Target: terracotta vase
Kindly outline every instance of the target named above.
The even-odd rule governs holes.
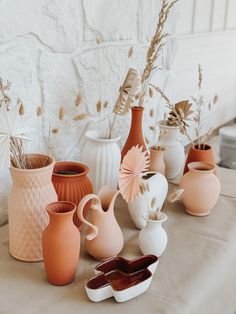
[[[150,150],[150,156],[149,171],[157,172],[162,174],[165,175],[165,168],[164,155],[164,151],[162,150],[158,150],[153,147],[151,147]]]
[[[58,285],[65,285],[70,283],[74,280],[79,259],[80,249],[80,232],[73,222],[73,216],[76,210],[76,205],[70,202],[65,202],[55,202],[50,204],[46,207],[50,220],[48,225],[43,233],[42,240],[44,263],[48,281],[53,284]]]
[[[121,157],[122,161],[123,159],[126,154],[132,147],[137,145],[141,147],[142,145],[143,147],[143,151],[147,150],[145,141],[144,141],[142,129],[142,120],[143,112],[144,108],[142,107],[135,106],[131,108],[132,116],[130,131],[125,143],[121,152]]]
[[[53,170],[52,181],[58,196],[58,201],[67,201],[72,202],[78,205],[80,201],[84,196],[93,192],[92,184],[87,175],[89,171],[88,167],[84,164],[73,161],[65,161],[61,162],[56,162]],[[75,212],[74,217],[74,222],[77,227],[80,227],[82,223],[81,223]],[[84,209],[84,216],[86,216],[92,202],[89,202]]]
[[[79,204],[77,212],[79,217],[88,227],[85,238],[85,247],[88,253],[96,259],[101,260],[116,256],[122,249],[124,244],[124,240],[122,232],[116,220],[114,213],[114,203],[119,191],[113,189],[108,186],[103,186],[97,195],[93,194],[88,195],[83,198]],[[91,207],[90,222],[84,219],[83,214],[83,209],[86,204],[89,200],[93,200],[93,203]]]
[[[120,149],[117,143],[120,139],[120,137],[112,138],[111,139],[105,138],[101,138],[98,132],[94,130],[92,130],[85,133],[87,141],[84,147],[81,158],[82,161],[87,164],[90,170],[89,177],[93,185],[94,193],[98,193],[101,187],[105,185],[109,185],[115,189],[117,188],[119,171],[121,158],[121,154]]]
[[[199,150],[197,145],[191,146],[190,150],[189,150],[185,165],[184,172],[184,174],[189,171],[188,166],[189,163],[194,162],[206,162],[215,165],[215,161],[213,148],[210,145],[206,144],[201,144]]]
[[[30,169],[21,169],[13,167],[10,167],[10,172],[12,177],[13,183],[12,189],[10,193],[8,203],[9,225],[9,250],[11,255],[19,260],[32,262],[36,261],[40,261],[43,259],[42,250],[42,233],[48,222],[48,216],[45,210],[46,205],[57,200],[57,196],[51,180],[54,163],[54,158],[45,155],[29,154],[27,157],[31,167]]]
[[[201,162],[193,162],[188,164],[189,171],[182,178],[180,184],[180,188],[184,189],[183,203],[185,207],[186,212],[192,215],[199,216],[205,216],[209,214],[217,202],[220,194],[220,183],[218,178],[214,173],[215,168],[212,164]]]

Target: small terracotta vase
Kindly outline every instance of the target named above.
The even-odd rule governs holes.
[[[128,137],[127,136],[126,142],[121,152],[121,160],[123,160],[123,159],[126,154],[132,147],[137,145],[141,147],[142,145],[143,147],[143,151],[147,150],[145,141],[144,141],[142,129],[142,119],[144,107],[135,106],[131,108],[132,116],[131,125]]]
[[[50,221],[43,233],[42,240],[44,263],[48,281],[55,285],[65,285],[70,283],[74,280],[79,259],[80,249],[80,232],[73,222],[73,216],[76,209],[76,205],[70,202],[55,202],[50,204],[46,207],[50,220]]]
[[[101,260],[113,257],[120,253],[122,249],[124,244],[124,240],[122,232],[116,220],[114,213],[114,204],[119,191],[113,189],[108,186],[104,186],[99,191],[98,195],[93,194],[87,195],[82,199],[78,207],[77,213],[81,221],[85,223],[89,227],[86,233],[84,245],[88,253],[96,259]],[[91,207],[90,222],[84,219],[83,214],[83,209],[86,204],[89,200],[94,200]]]
[[[191,146],[190,150],[189,150],[185,165],[184,172],[184,174],[189,171],[188,166],[189,163],[194,162],[205,162],[215,165],[215,161],[213,148],[210,145],[206,144],[201,144],[199,150],[198,145]]]
[[[182,178],[180,184],[180,188],[184,189],[183,203],[185,207],[186,212],[192,215],[197,216],[205,216],[209,214],[217,202],[220,194],[220,189],[221,189],[219,180],[214,173],[216,167],[211,164],[202,162],[193,162],[188,164],[189,171]]]
[[[49,203],[57,201],[57,195],[51,180],[53,168],[55,162],[53,158],[49,156],[37,154],[27,154],[27,159],[30,165],[31,169],[23,169],[12,167],[10,167],[10,172],[12,177],[13,183],[12,189],[8,199],[9,234],[9,250],[11,255],[17,259],[30,262],[42,261],[42,233],[48,222],[48,216],[45,210],[45,206]]]
[[[165,168],[164,155],[164,151],[162,150],[158,150],[154,148],[154,146],[150,148],[150,156],[149,171],[157,172],[162,174],[165,175]]]
[[[93,192],[92,184],[87,175],[89,170],[87,166],[81,163],[76,162],[72,161],[64,161],[62,162],[56,162],[53,170],[52,181],[58,196],[58,201],[67,201],[72,202],[78,205],[80,201],[84,196]],[[75,212],[74,217],[74,222],[77,227],[80,227],[82,223],[80,221]],[[86,216],[92,202],[89,202],[84,209],[84,216]]]

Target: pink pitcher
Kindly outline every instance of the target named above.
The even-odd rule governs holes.
[[[108,186],[103,186],[98,193],[98,195],[93,194],[89,194],[84,197],[78,205],[77,212],[79,219],[89,227],[87,230],[85,237],[85,247],[88,253],[94,257],[95,259],[102,260],[118,255],[122,249],[124,244],[124,240],[122,232],[118,224],[114,215],[114,203],[120,191],[112,189]],[[94,200],[91,207],[90,223],[83,216],[83,211],[84,207],[90,200]]]

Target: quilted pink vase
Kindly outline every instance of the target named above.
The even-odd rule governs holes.
[[[48,156],[35,154],[28,154],[28,158],[31,169],[21,169],[13,167],[9,167],[13,182],[12,190],[9,196],[8,204],[9,226],[9,251],[12,256],[19,260],[31,262],[43,260],[42,249],[42,233],[48,223],[48,215],[45,209],[46,205],[57,200],[57,196],[51,180],[53,168],[55,163],[53,158]]]

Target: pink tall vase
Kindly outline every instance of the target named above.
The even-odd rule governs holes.
[[[43,260],[42,249],[42,233],[48,223],[48,216],[45,210],[46,205],[57,200],[57,196],[51,180],[53,168],[55,163],[53,158],[45,155],[33,154],[29,154],[27,157],[30,165],[30,169],[21,169],[13,167],[10,167],[10,172],[13,180],[13,184],[8,203],[9,225],[9,251],[11,255],[17,259],[30,262],[39,261]]]

